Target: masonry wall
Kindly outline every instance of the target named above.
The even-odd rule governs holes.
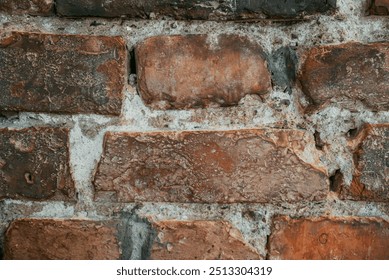
[[[389,2],[385,0],[281,1],[106,1],[40,0],[18,1],[0,0],[0,253],[2,259],[389,259]]]

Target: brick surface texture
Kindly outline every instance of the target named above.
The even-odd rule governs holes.
[[[123,202],[146,201],[227,203],[246,202],[274,202],[306,200],[320,200],[326,196],[328,188],[328,180],[324,171],[305,162],[300,157],[304,148],[312,139],[302,131],[264,130],[242,130],[238,131],[162,133],[132,133],[108,133],[105,138],[104,153],[95,178],[95,192],[115,192],[118,201]]]
[[[303,260],[334,260],[341,259],[358,260],[381,259],[387,260],[389,257],[388,245],[389,247],[389,223],[381,220],[360,218],[334,219],[325,218],[305,219],[291,219],[287,217],[279,217],[274,220],[272,232],[269,242],[270,249],[269,250],[270,259]]]
[[[14,32],[9,36],[5,36],[0,42],[0,83],[2,87],[2,94],[0,98],[0,111],[23,111],[61,113],[91,113],[117,115],[121,113],[122,93],[125,81],[126,65],[126,50],[124,41],[117,37],[86,36],[70,35],[66,36],[58,35],[31,33],[20,33]]]
[[[67,129],[55,128],[28,128],[23,130],[5,129],[0,129],[0,198],[35,199],[33,200],[62,199],[68,200],[74,199],[75,191],[69,165],[69,152],[68,148],[69,142],[69,132]]]
[[[14,221],[6,232],[5,253],[5,259],[30,260],[93,260],[118,259],[120,255],[118,241],[115,235],[116,229],[99,222],[76,220],[66,220],[68,221],[54,220],[24,219]]]
[[[389,0],[383,0],[4,0],[0,0],[0,260],[175,260],[389,260]],[[367,267],[372,278],[375,272]]]

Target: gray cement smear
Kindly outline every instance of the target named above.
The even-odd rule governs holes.
[[[72,116],[29,113],[12,114],[0,119],[0,127],[63,126],[71,128],[71,165],[79,199],[76,204],[57,202],[35,202],[8,200],[0,201],[0,231],[4,231],[11,220],[21,217],[52,218],[76,218],[102,220],[121,217],[123,212],[155,220],[174,219],[178,220],[205,219],[215,220],[221,219],[229,221],[241,231],[246,240],[256,248],[262,256],[266,256],[266,243],[272,217],[279,214],[287,214],[293,216],[349,216],[380,217],[389,221],[389,205],[384,203],[340,201],[334,193],[329,193],[327,201],[277,205],[261,204],[233,204],[229,205],[207,204],[146,203],[140,204],[116,204],[94,203],[92,180],[93,174],[102,153],[103,136],[106,131],[225,130],[245,128],[281,128],[304,129],[314,134],[316,130],[325,144],[322,150],[307,146],[302,156],[308,162],[318,157],[330,176],[337,170],[342,170],[346,183],[350,183],[354,169],[351,152],[347,149],[348,132],[367,123],[389,123],[389,112],[371,112],[358,103],[355,111],[344,110],[339,104],[332,104],[321,110],[306,116],[302,113],[300,105],[308,102],[296,85],[288,88],[288,78],[281,77],[271,93],[263,97],[246,96],[237,107],[199,109],[183,111],[165,111],[151,110],[143,104],[133,83],[125,88],[125,99],[120,118],[95,115],[78,115]],[[236,34],[248,36],[252,40],[259,42],[269,57],[281,48],[344,43],[351,41],[367,42],[389,41],[389,17],[364,17],[364,0],[338,0],[338,12],[333,16],[313,16],[308,20],[291,24],[262,21],[246,23],[236,22],[214,22],[162,20],[130,20],[91,18],[85,19],[72,19],[0,15],[0,24],[2,32],[20,31],[43,32],[60,34],[115,35],[124,37],[130,50],[139,42],[150,36],[180,34],[209,34],[211,42],[220,34]],[[135,252],[126,254],[135,259],[142,257],[141,249],[147,237],[138,233],[139,239],[133,238],[130,243]],[[138,232],[145,228],[145,224],[137,221],[129,223],[133,226],[132,232]],[[280,66],[284,62],[275,59]],[[128,79],[135,81],[133,75]]]

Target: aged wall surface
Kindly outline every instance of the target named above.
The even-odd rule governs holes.
[[[39,0],[17,1],[0,0],[0,259],[389,259],[389,2],[385,0],[235,1],[143,1],[123,0],[107,1]]]

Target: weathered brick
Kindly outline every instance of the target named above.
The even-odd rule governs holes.
[[[119,259],[120,255],[120,251],[118,241],[116,237],[117,232],[115,227],[107,223],[101,222],[81,220],[64,220],[32,219],[20,219],[13,222],[6,232],[5,245],[5,259],[12,260],[86,260],[113,259]]]
[[[203,132],[199,131],[140,133],[106,133],[104,143],[104,151],[94,181],[97,198],[115,194],[119,202],[129,202],[140,201],[220,203],[251,202],[270,202],[312,200],[320,200],[326,197],[329,186],[325,171],[311,162],[310,164],[304,162],[302,155],[306,146],[313,145],[313,136],[303,131],[283,130],[252,130]]]
[[[389,110],[389,43],[380,43],[364,44],[352,42],[340,45],[323,46],[315,47],[304,53],[307,57],[302,67],[299,77],[303,90],[312,100],[315,107],[331,102],[336,102],[352,110],[359,101],[373,111],[385,110]]]
[[[389,0],[368,0],[368,13],[371,15],[378,15],[380,16],[389,15]]]
[[[12,14],[24,14],[44,16],[48,16],[53,14],[53,10],[54,6],[53,0],[0,0],[0,12],[4,12]]]
[[[381,124],[379,125],[366,125],[356,137],[353,141],[356,143],[354,153],[355,172],[352,182],[350,186],[346,185],[341,178],[336,183],[335,190],[340,193],[340,197],[344,199],[376,201],[389,202],[389,124]]]
[[[122,92],[126,79],[126,49],[125,42],[119,37],[86,36],[74,35],[58,35],[14,32],[0,40],[0,84],[2,91],[0,98],[0,111],[25,111],[59,113],[89,113],[119,115],[121,111],[122,97]]]
[[[235,105],[247,94],[264,94],[271,88],[271,80],[262,49],[259,45],[250,41],[246,38],[234,35],[222,35],[212,40],[205,35],[178,36],[160,36],[148,38],[136,47],[136,57],[138,80],[138,86],[141,96],[146,104],[154,108],[160,108],[167,109],[176,108],[180,109],[184,108],[205,107],[212,105],[226,106]]]
[[[332,11],[336,8],[336,0],[259,0],[255,1],[243,0],[219,0],[215,1],[203,0],[188,0],[184,1],[168,0],[145,0],[141,1],[127,0],[57,0],[56,2],[58,15],[74,17],[83,16],[116,17],[124,16],[132,18],[146,18],[166,16],[178,19],[217,20],[249,19],[256,18],[299,18],[307,15]]]
[[[250,18],[254,17],[258,17],[257,15],[263,14],[270,18],[299,18],[308,15],[319,13],[324,13],[336,10],[336,0],[259,0],[255,1],[247,0],[237,0],[237,14],[244,18],[246,17]]]
[[[309,218],[293,219],[286,217],[278,217],[274,220],[268,246],[269,250],[268,254],[270,259],[305,259],[310,260],[321,259],[323,260],[330,259],[354,260],[379,259],[389,260],[389,223],[382,220],[371,218]]]
[[[74,199],[75,190],[69,167],[69,152],[68,148],[69,140],[69,133],[68,129],[54,128],[29,128],[20,130],[6,129],[0,129],[0,199],[5,198],[12,198],[17,199],[21,198],[38,200],[53,199],[67,200]]]
[[[155,222],[154,226],[157,232],[157,236],[152,246],[150,258],[156,260],[170,260],[174,259],[181,260],[219,260],[248,259],[261,259],[261,257],[253,247],[245,242],[239,230],[231,226],[228,222],[222,221],[162,221]]]

